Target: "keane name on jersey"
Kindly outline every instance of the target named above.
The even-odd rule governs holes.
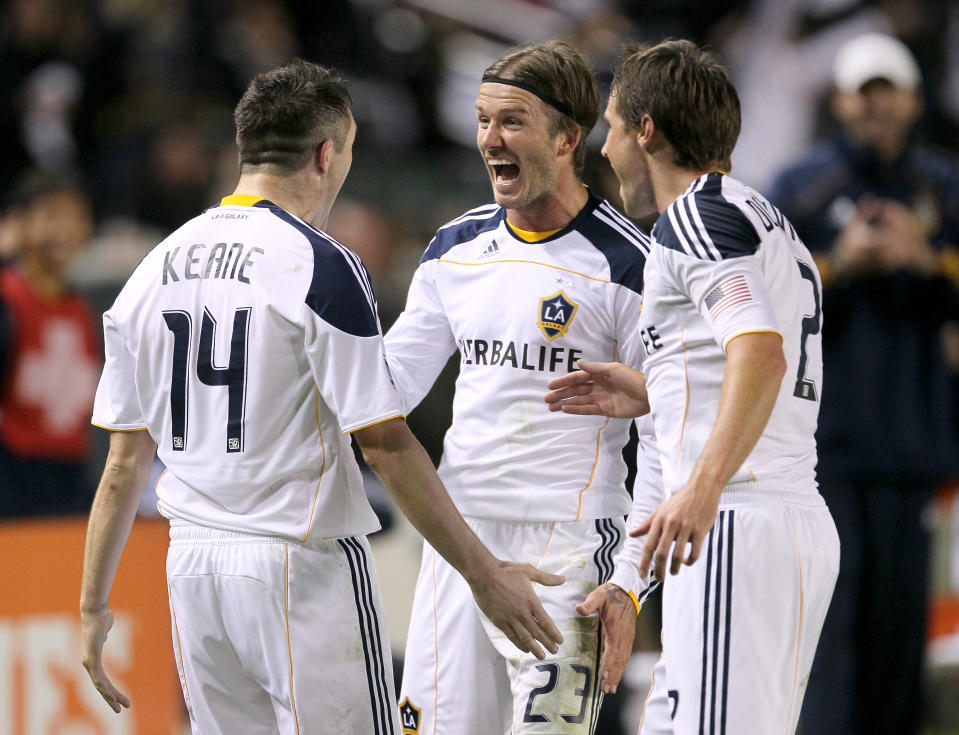
[[[222,242],[210,247],[200,242],[187,248],[182,258],[178,257],[182,249],[180,245],[165,253],[162,274],[162,285],[182,280],[205,279],[234,279],[242,283],[249,284],[250,272],[255,264],[254,255],[258,253],[262,255],[265,251],[259,247],[249,247],[237,242],[229,244]]]
[[[519,369],[555,372],[565,367],[567,373],[577,369],[576,363],[582,355],[582,350],[560,347],[538,346],[510,341],[475,339],[459,340],[459,346],[462,357],[462,365],[473,365],[506,366]]]

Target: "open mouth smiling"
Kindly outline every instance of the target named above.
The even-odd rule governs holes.
[[[492,158],[487,160],[488,165],[494,170],[494,178],[497,183],[507,183],[516,179],[520,173],[520,169],[518,165],[505,159],[498,159]]]

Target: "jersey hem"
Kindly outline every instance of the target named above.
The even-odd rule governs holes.
[[[118,432],[127,433],[139,431],[147,431],[149,427],[145,426],[135,427],[126,426],[122,428],[119,426],[112,426],[91,421],[91,425],[95,426],[95,427],[111,431]]]
[[[747,329],[733,334],[723,340],[722,347],[724,354],[727,350],[728,344],[735,338],[749,334],[756,334],[769,333],[779,335],[782,342],[784,342],[784,338],[781,332],[777,329],[765,328],[756,328],[754,329]]]
[[[406,415],[402,413],[395,413],[388,415],[351,428],[345,428],[341,430],[345,434],[351,434],[355,432],[387,421],[393,419],[398,418],[406,420]]]

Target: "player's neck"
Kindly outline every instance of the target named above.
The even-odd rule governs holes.
[[[701,176],[715,169],[694,170],[679,167],[669,162],[661,162],[657,165],[650,165],[650,176],[655,197],[657,210],[662,213],[689,188],[690,184]]]
[[[260,172],[245,172],[241,174],[233,195],[250,195],[264,199],[308,222],[312,222],[321,207],[320,196],[315,186],[302,171],[290,176],[281,176]]]
[[[588,197],[587,190],[579,180],[574,177],[557,181],[557,185],[552,192],[534,205],[525,209],[507,209],[507,219],[512,226],[531,232],[546,232],[564,228],[576,217],[586,204]]]

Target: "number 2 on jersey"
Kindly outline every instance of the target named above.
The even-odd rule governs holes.
[[[235,309],[228,363],[226,367],[216,367],[214,357],[214,351],[217,322],[208,309],[204,308],[201,327],[195,374],[200,383],[210,386],[227,386],[227,398],[226,449],[228,453],[244,451],[244,425],[248,339],[251,307]],[[171,310],[162,312],[164,320],[174,339],[170,399],[172,426],[172,447],[175,452],[186,450],[189,419],[189,402],[191,378],[189,360],[193,326],[191,315],[186,311]]]
[[[821,298],[815,274],[811,267],[802,261],[796,260],[802,278],[809,281],[812,286],[814,301],[814,313],[809,316],[804,316],[801,323],[801,330],[800,355],[796,381],[793,396],[807,400],[818,401],[818,396],[815,384],[812,380],[807,379],[805,375],[807,363],[806,345],[808,337],[819,333],[821,326]]]

